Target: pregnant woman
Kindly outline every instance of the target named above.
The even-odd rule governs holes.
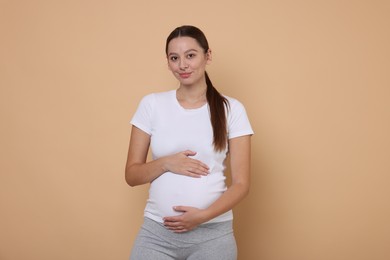
[[[146,95],[141,101],[131,121],[132,129],[125,174],[127,184],[134,186],[150,183],[149,197],[144,212],[144,222],[137,236],[130,256],[131,260],[199,259],[204,260],[233,260],[237,258],[237,249],[232,226],[233,217],[232,208],[236,205],[248,194],[250,177],[250,139],[253,132],[244,107],[238,100],[219,93],[213,85],[206,71],[206,66],[212,61],[212,53],[204,33],[195,26],[181,26],[172,31],[166,41],[166,55],[169,69],[179,82],[179,87],[173,90]],[[225,183],[225,160],[229,154],[231,184],[228,188]],[[149,147],[152,153],[152,160],[147,162]]]

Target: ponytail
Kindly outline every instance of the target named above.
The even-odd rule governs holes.
[[[213,145],[215,151],[223,151],[227,146],[227,126],[226,111],[229,107],[229,103],[227,99],[220,94],[215,88],[212,83],[206,71],[205,74],[206,82],[207,86],[207,90],[206,95],[210,110],[210,118],[213,130]],[[174,29],[167,38],[165,48],[165,52],[168,56],[168,45],[171,40],[178,37],[185,36],[190,37],[196,40],[206,53],[209,49],[209,45],[207,40],[203,32],[199,28],[189,25],[184,25]]]
[[[213,85],[206,71],[205,73],[206,82],[207,86],[207,90],[206,95],[210,110],[210,118],[213,130],[213,143],[215,151],[222,151],[226,148],[228,136],[227,135],[227,126],[226,109],[228,108],[229,104],[227,99],[221,95]]]

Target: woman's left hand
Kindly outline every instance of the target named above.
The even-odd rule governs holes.
[[[205,211],[194,207],[182,206],[177,206],[173,207],[173,209],[178,212],[182,212],[183,214],[176,216],[165,217],[163,220],[164,220],[164,224],[166,228],[175,232],[176,233],[181,233],[189,231],[195,228],[199,225],[203,223],[206,219],[204,215]]]

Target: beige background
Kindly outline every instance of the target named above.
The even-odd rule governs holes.
[[[389,188],[390,158],[390,6],[389,1],[290,1],[286,0],[266,1],[192,1],[70,1],[14,1],[0,0],[0,105],[1,109],[0,162],[0,260],[86,260],[126,259],[141,221],[148,187],[129,188],[124,182],[124,168],[130,131],[129,121],[141,97],[148,93],[176,88],[177,84],[167,69],[164,53],[165,38],[174,27],[184,24],[196,24],[206,33],[214,52],[213,62],[209,68],[210,77],[221,92],[237,98],[245,104],[256,134],[253,139],[252,193],[235,210],[235,225],[240,260],[390,260],[390,193]]]

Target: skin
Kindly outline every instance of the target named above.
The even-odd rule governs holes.
[[[205,50],[198,44],[196,40],[190,37],[177,37],[179,38],[172,39],[168,46],[167,60],[169,69],[180,83],[180,87],[177,91],[177,98],[179,102],[183,107],[188,109],[200,107],[206,103],[206,92],[207,88],[205,76],[205,70],[207,65],[211,63],[212,59],[211,50],[208,50],[205,54]]]
[[[178,233],[187,232],[233,208],[248,194],[250,183],[250,135],[230,139],[228,142],[232,183],[219,199],[205,209],[201,209],[184,205],[176,205],[172,209],[183,214],[176,216],[164,216],[164,224],[166,228]],[[209,167],[201,161],[191,158],[197,152],[188,150],[147,162],[146,161],[150,143],[150,136],[133,125],[131,134],[125,173],[126,182],[131,186],[135,186],[149,183],[167,171],[193,178],[199,178],[209,173]],[[169,42],[167,55],[168,67],[181,84],[177,92],[177,99],[184,108],[196,108],[205,104],[207,87],[205,79],[205,68],[211,61],[211,50],[205,52],[194,38],[187,37],[178,37]]]

